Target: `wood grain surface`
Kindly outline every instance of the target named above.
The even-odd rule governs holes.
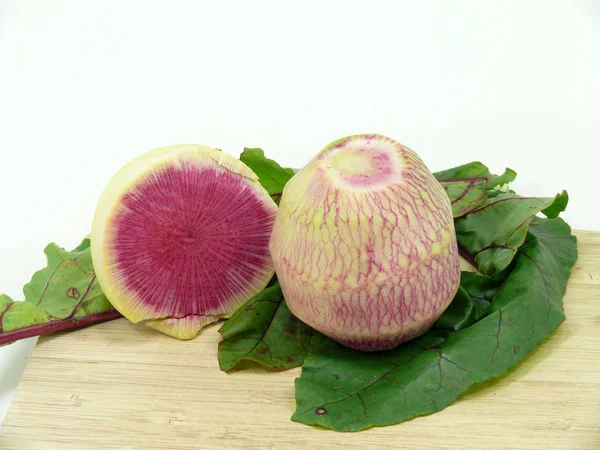
[[[301,369],[278,373],[255,368],[226,374],[219,371],[217,361],[218,325],[211,326],[193,341],[177,341],[140,325],[134,325],[122,319],[76,331],[42,337],[35,349],[0,433],[0,448],[4,450],[64,450],[79,449],[169,450],[214,448],[219,449],[482,449],[540,449],[599,450],[600,443],[600,232],[578,232],[580,257],[570,281],[564,301],[567,319],[554,334],[523,362],[500,378],[474,387],[444,411],[392,426],[355,433],[338,433],[291,422],[290,417],[294,410],[294,381]]]

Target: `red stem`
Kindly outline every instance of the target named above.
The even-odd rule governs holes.
[[[118,311],[111,310],[106,312],[89,315],[79,319],[74,319],[70,318],[33,325],[5,332],[0,333],[0,345],[5,345],[23,339],[27,338],[69,329],[78,328],[102,322],[116,319],[122,317]]]
[[[465,259],[473,266],[477,269],[478,267],[477,263],[476,263],[473,255],[459,242],[458,241],[458,246],[459,254]]]

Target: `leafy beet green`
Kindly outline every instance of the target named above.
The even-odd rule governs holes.
[[[339,431],[357,431],[372,427],[394,424],[416,416],[433,413],[446,407],[473,384],[498,376],[519,362],[564,320],[562,298],[571,269],[577,258],[576,239],[571,235],[569,226],[561,219],[535,219],[531,223],[525,244],[519,252],[515,266],[491,301],[491,313],[472,325],[455,332],[434,329],[419,338],[404,344],[391,351],[367,354],[354,351],[333,342],[310,352],[304,363],[301,376],[296,381],[296,395],[297,409],[292,419],[306,424],[317,425]]]
[[[492,175],[489,177],[488,186],[487,185],[488,190],[498,190],[502,188],[502,186],[507,185],[516,179],[516,175],[517,175],[515,171],[509,168],[506,168],[504,173],[500,175]]]
[[[435,323],[433,329],[444,329],[456,332],[469,326],[486,316],[491,312],[491,303],[494,296],[504,281],[507,275],[506,273],[501,273],[492,278],[487,277],[470,272],[462,272],[459,289],[452,302]]]
[[[562,193],[556,195],[553,202],[546,208],[541,211],[544,215],[550,218],[555,218],[559,216],[560,212],[565,211],[568,203],[569,198],[567,192],[563,190]]]
[[[488,179],[492,176],[487,166],[478,161],[472,162],[434,173],[435,178],[439,181],[457,179],[480,178],[484,178]]]
[[[463,216],[483,203],[487,199],[486,194],[487,178],[468,178],[466,179],[442,180],[440,183],[446,192],[451,202],[452,210],[454,218]]]
[[[501,189],[510,182],[514,181],[516,174],[513,170],[507,168],[502,175],[493,175],[486,166],[479,162],[473,162],[433,174],[446,192],[451,202],[453,214],[455,218],[460,217],[468,213],[484,203],[488,196],[489,190]]]
[[[9,343],[16,340],[56,331],[83,326],[120,317],[101,291],[93,270],[89,245],[89,239],[85,239],[77,248],[69,252],[54,244],[49,244],[45,250],[48,263],[47,267],[35,273],[29,283],[23,287],[25,301],[14,301],[6,295],[0,295],[0,345]]]
[[[273,199],[278,203],[285,185],[294,174],[292,169],[282,167],[276,162],[265,157],[263,150],[259,148],[245,148],[239,159],[243,162],[258,175],[259,181]]]
[[[299,320],[290,312],[283,298],[279,283],[274,283],[244,304],[234,314],[219,330],[224,339],[219,343],[218,359],[221,370],[228,372],[242,361],[253,361],[267,367],[280,370],[296,367],[302,364],[307,353],[322,344],[326,338],[321,334]]]
[[[493,276],[508,266],[519,248],[524,242],[529,224],[535,215],[542,211],[550,211],[549,215],[554,217],[566,207],[567,194],[564,192],[553,198],[522,197],[515,194],[501,194],[487,200],[483,204],[466,215],[455,220],[455,228],[458,241],[472,256],[480,272],[488,276]]]
[[[495,189],[495,187],[510,183],[516,178],[516,172],[510,168],[506,168],[504,173],[500,175],[495,175],[490,172],[488,167],[480,162],[476,161],[434,173],[435,178],[439,181],[451,181],[455,179],[485,178],[488,182],[487,189]]]

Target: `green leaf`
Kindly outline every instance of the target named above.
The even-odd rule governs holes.
[[[433,174],[446,192],[451,202],[453,214],[455,218],[460,217],[468,213],[484,203],[490,191],[495,194],[494,188],[505,189],[505,185],[515,180],[516,174],[513,170],[507,168],[503,175],[493,175],[486,166],[479,162],[474,162],[443,171]]]
[[[515,180],[516,176],[517,175],[515,171],[507,167],[502,175],[491,175],[489,179],[488,185],[488,189],[496,189],[503,186],[508,184]]]
[[[555,198],[554,202],[548,207],[541,211],[543,214],[550,218],[556,218],[561,212],[565,211],[568,203],[569,198],[567,192],[563,190],[562,193],[558,194]]]
[[[438,329],[444,329],[456,332],[469,326],[491,313],[491,303],[495,295],[507,276],[505,273],[501,273],[494,277],[487,277],[470,272],[462,272],[459,289],[452,302],[435,323],[433,328]]]
[[[82,240],[82,242],[72,251],[75,252],[82,252],[90,248],[91,242],[89,237],[87,237]]]
[[[458,241],[472,256],[480,272],[488,276],[493,276],[507,267],[511,262],[517,250],[524,242],[529,224],[534,216],[542,210],[550,210],[549,215],[556,214],[566,206],[567,193],[562,193],[553,198],[522,197],[515,194],[501,194],[489,199],[482,205],[465,216],[455,220],[455,228]]]
[[[487,166],[478,161],[475,161],[470,163],[464,164],[447,170],[436,172],[433,174],[438,181],[441,180],[474,178],[489,178],[491,175]]]
[[[262,149],[258,148],[245,148],[239,159],[253,170],[257,175],[261,184],[278,204],[285,185],[294,174],[292,169],[281,167],[278,163],[273,160],[266,158]]]
[[[416,416],[433,413],[447,407],[473,384],[498,376],[517,364],[564,320],[562,300],[571,269],[577,259],[576,238],[571,235],[569,226],[561,219],[547,219],[533,218],[525,244],[520,251],[514,266],[493,298],[491,314],[468,327],[456,332],[434,329],[423,336],[390,351],[368,354],[357,352],[330,341],[326,345],[311,351],[305,361],[300,378],[296,380],[296,412],[291,419],[305,424],[316,425],[340,431],[357,431],[376,426],[395,424]],[[469,286],[475,291],[494,293],[497,286],[470,280]]]
[[[301,365],[308,352],[322,344],[327,338],[299,320],[290,312],[283,298],[279,283],[275,283],[258,294],[243,305],[233,315],[219,330],[223,337],[218,349],[218,359],[221,370],[228,372],[243,361],[253,361],[271,369],[284,370]]]
[[[54,244],[49,244],[45,250],[48,263],[47,267],[35,273],[29,283],[24,286],[23,290],[25,297],[24,301],[14,301],[5,295],[0,296],[0,345],[24,338],[68,328],[72,328],[115,318],[121,317],[104,296],[96,279],[92,264],[89,239],[85,239],[77,248],[69,252]]]
[[[470,178],[470,179],[446,181],[439,181],[451,201],[453,216],[454,218],[463,216],[479,206],[487,199],[486,194],[487,178]]]

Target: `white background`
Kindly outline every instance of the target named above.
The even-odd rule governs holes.
[[[330,141],[349,134],[372,132],[383,133],[415,149],[434,171],[479,159],[498,172],[509,166],[519,173],[514,189],[527,195],[553,195],[565,187],[572,198],[565,217],[574,228],[600,230],[598,171],[600,137],[600,1],[417,2],[379,1],[218,2],[148,1],[0,1],[0,291],[20,300],[22,285],[45,263],[42,249],[50,240],[72,248],[88,233],[97,198],[110,177],[129,160],[150,149],[174,143],[203,143],[237,155],[244,146],[262,146],[269,156],[288,166],[299,167]],[[0,349],[0,421],[34,341]]]

